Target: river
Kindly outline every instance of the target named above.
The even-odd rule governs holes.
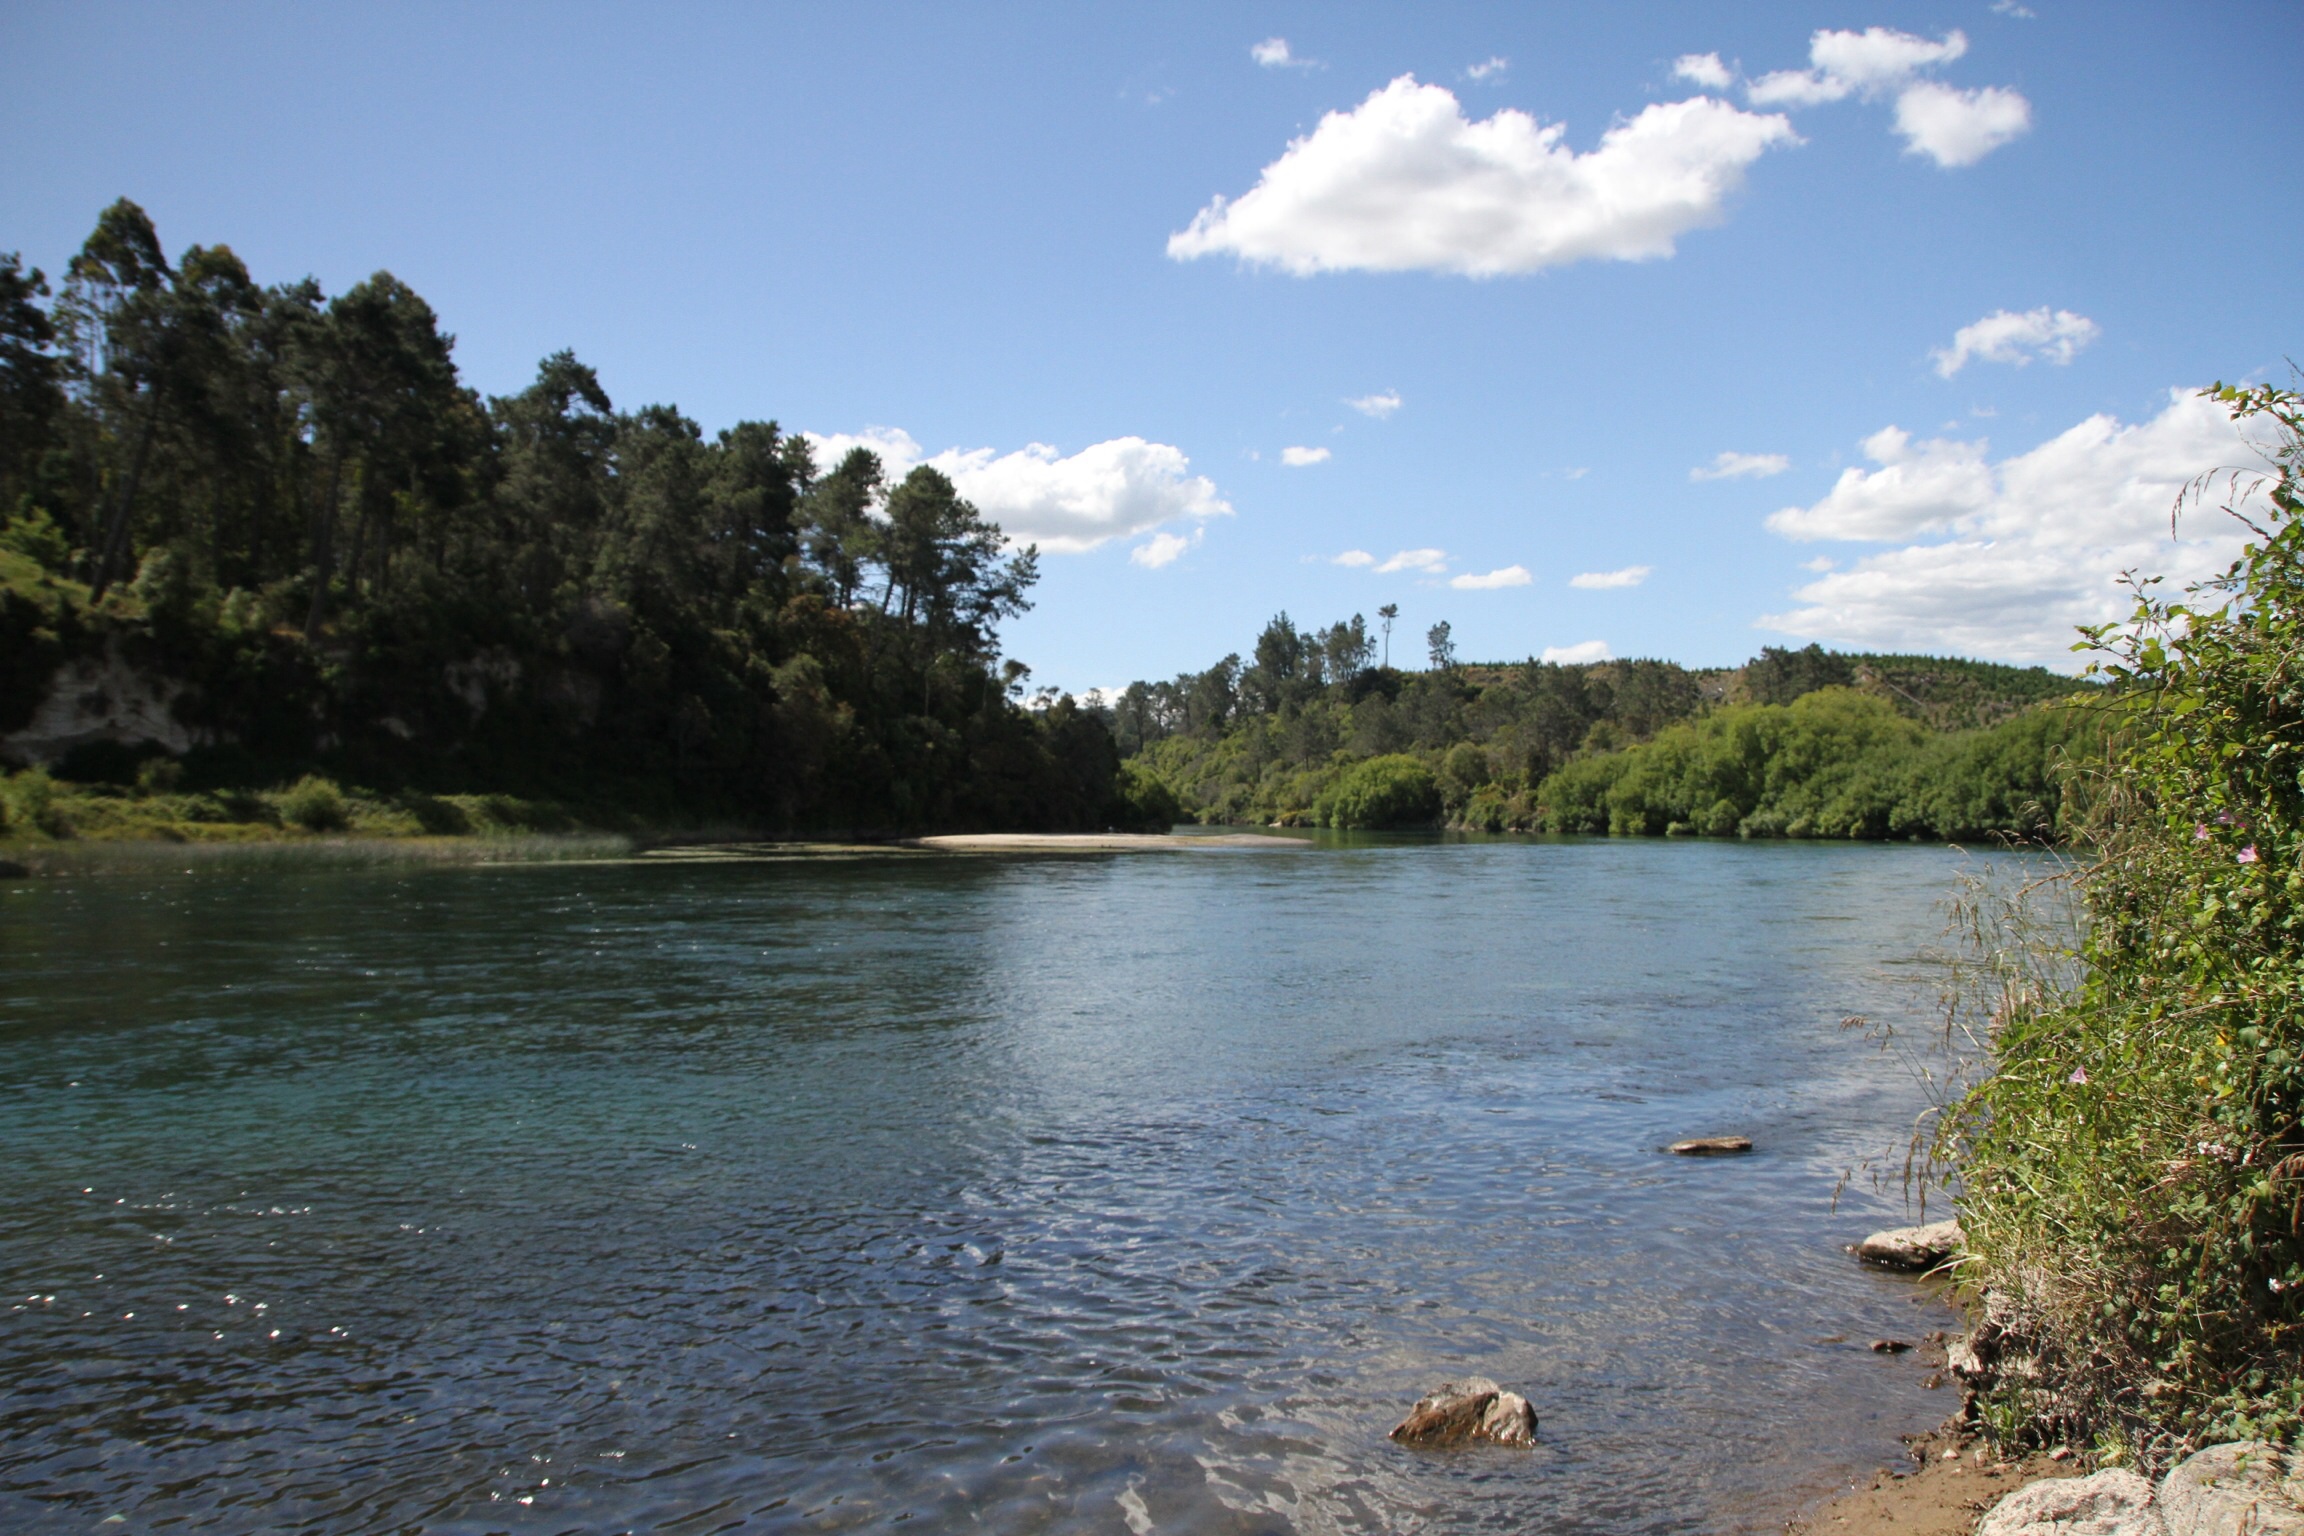
[[[1055,857],[892,856],[721,863],[650,861],[425,868],[200,866],[0,885],[0,1520],[8,1531],[940,1531],[1761,1533],[1831,1486],[1881,1465],[1956,1405],[1917,1359],[1867,1349],[1950,1321],[1912,1281],[1860,1270],[1840,1246],[1907,1213],[1850,1166],[1898,1150],[1923,1099],[1907,1067],[1840,1026],[1853,1013],[1927,1031],[1929,966],[1962,856],[1932,847],[1615,840],[1333,839],[1301,849]],[[1525,1391],[1542,1420],[1534,1451],[1406,1452],[1384,1436],[1419,1391],[1466,1372]],[[1744,1159],[1672,1159],[1668,1140],[1733,1131],[1758,1143]]]

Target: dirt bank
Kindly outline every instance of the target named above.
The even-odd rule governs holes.
[[[1879,1471],[1869,1482],[1838,1495],[1811,1514],[1787,1523],[1787,1536],[1970,1536],[1983,1512],[2023,1484],[2042,1478],[2078,1476],[2091,1469],[2075,1456],[2058,1463],[2042,1453],[2017,1461],[2002,1461],[1977,1439],[1940,1431],[1913,1442],[1914,1460],[1910,1473]]]

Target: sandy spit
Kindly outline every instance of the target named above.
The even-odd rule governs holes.
[[[1197,835],[1101,833],[1079,834],[988,833],[939,835],[908,840],[909,845],[941,852],[1129,852],[1252,848],[1302,849],[1311,845],[1302,839],[1247,833]]]

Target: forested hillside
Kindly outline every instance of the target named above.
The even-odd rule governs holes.
[[[931,468],[891,485],[865,450],[826,466],[773,422],[745,422],[710,437],[669,404],[619,411],[591,369],[562,352],[520,394],[484,399],[462,383],[434,312],[387,272],[329,298],[310,280],[261,287],[228,247],[194,245],[171,260],[146,214],[125,200],[111,207],[59,281],[0,256],[0,738],[19,765],[46,760],[65,779],[129,782],[164,747],[181,757],[169,785],[273,784],[313,770],[386,791],[501,791],[760,827],[1100,827],[1141,817],[1118,793],[1117,752],[1104,722],[1066,703],[1024,707],[1025,667],[999,657],[998,625],[1026,608],[1037,568]],[[129,695],[150,699],[143,740],[117,723]],[[57,702],[68,684],[92,702],[77,715]]]
[[[1207,821],[1378,827],[1446,824],[1477,830],[1947,838],[2050,835],[2063,823],[2064,765],[2101,752],[2102,714],[2084,701],[2099,690],[2044,670],[1929,657],[1767,649],[1740,669],[1689,669],[1666,662],[1459,664],[1445,624],[1427,635],[1428,670],[1408,672],[1377,664],[1378,647],[1362,617],[1302,632],[1282,613],[1258,637],[1250,661],[1232,654],[1204,672],[1128,687],[1113,704],[1114,728],[1133,773],[1170,790],[1187,813]]]

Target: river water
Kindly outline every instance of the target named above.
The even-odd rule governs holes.
[[[1955,1407],[1918,1360],[1866,1349],[1949,1321],[1911,1281],[1859,1270],[1839,1246],[1907,1212],[1862,1176],[1833,1203],[1843,1170],[1899,1147],[1922,1098],[1907,1069],[1839,1027],[1854,1012],[1926,1029],[1927,965],[1960,855],[1924,847],[1492,839],[1089,857],[891,856],[770,862],[150,871],[0,885],[0,1530],[434,1532],[933,1530],[1171,1532],[1762,1532]],[[1524,1390],[1542,1418],[1534,1451],[1406,1452],[1384,1434],[1421,1390],[1469,1372]],[[1750,1134],[1749,1158],[1676,1160],[1657,1149],[1682,1134]]]

